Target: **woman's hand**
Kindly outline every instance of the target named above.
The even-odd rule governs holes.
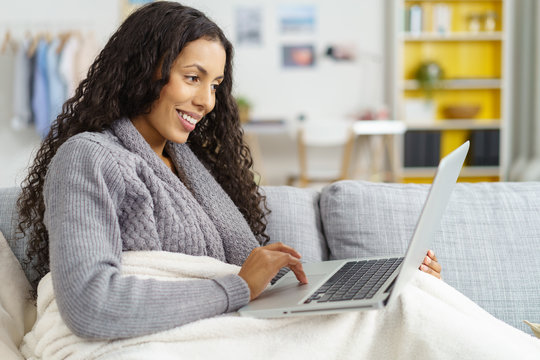
[[[438,263],[437,258],[432,250],[428,250],[427,255],[424,259],[422,265],[418,268],[422,271],[434,276],[439,279],[441,279],[441,271],[442,269],[440,264]]]
[[[249,287],[251,300],[256,299],[266,287],[282,267],[288,266],[294,273],[299,281],[303,284],[307,284],[308,280],[303,270],[302,264],[300,260],[301,255],[297,251],[290,247],[281,243],[276,243],[261,247],[255,248],[248,257],[244,263],[238,275],[244,279]]]

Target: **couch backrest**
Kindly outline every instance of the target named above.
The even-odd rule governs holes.
[[[322,229],[319,208],[319,200],[320,194],[317,190],[302,189],[283,186],[273,187],[269,186],[262,188],[267,197],[268,206],[272,210],[267,228],[267,232],[271,238],[270,243],[281,242],[294,247],[302,254],[304,261],[320,261],[328,258],[328,251]],[[4,235],[18,260],[22,262],[26,257],[25,252],[27,240],[16,233],[17,221],[16,201],[20,193],[20,188],[16,187],[0,188],[0,230]],[[35,276],[35,272],[30,268],[24,270],[29,280]]]
[[[498,318],[525,331],[529,331],[523,320],[537,321],[540,313],[540,267],[537,259],[540,252],[540,183],[502,183],[458,184],[455,188],[432,246],[443,266],[443,279]],[[267,230],[272,242],[280,241],[297,249],[303,256],[304,261],[401,254],[405,251],[428,191],[428,185],[375,183],[355,181],[341,181],[328,186],[321,191],[281,186],[264,188],[270,210]],[[16,239],[17,216],[15,206],[19,188],[2,188],[0,192],[0,228],[19,261],[25,259],[25,239]],[[27,269],[26,274],[30,280],[34,274]]]
[[[434,237],[432,247],[443,266],[442,276],[445,281],[466,295],[496,317],[520,329],[530,332],[523,320],[537,320],[540,313],[540,267],[537,262],[540,251],[540,183],[535,182],[523,183],[458,183],[454,189],[439,230]],[[429,185],[407,184],[389,184],[349,181],[334,183],[322,190],[320,204],[322,222],[329,249],[330,259],[341,258],[404,254],[427,195]]]
[[[328,250],[322,227],[321,217],[319,207],[320,192],[313,189],[303,189],[286,186],[267,186],[262,189],[267,198],[268,207],[271,211],[268,217],[267,232],[271,238],[270,243],[281,242],[295,248],[302,256],[302,260],[308,262],[320,261],[328,259]]]

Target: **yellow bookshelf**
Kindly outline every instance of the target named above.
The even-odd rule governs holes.
[[[507,30],[505,24],[509,0],[395,0],[394,15],[398,24],[395,30],[394,103],[395,117],[407,121],[407,133],[426,131],[440,133],[440,139],[435,148],[439,150],[439,158],[444,156],[466,140],[471,139],[473,154],[469,154],[462,176],[466,181],[499,181],[501,172],[501,160],[500,151],[506,119],[505,113],[506,85],[505,71]],[[406,102],[412,99],[425,99],[426,95],[415,78],[418,67],[427,61],[436,63],[443,71],[443,78],[430,98],[435,105],[430,120],[416,121],[406,114]],[[413,166],[406,153],[412,149],[405,140],[402,178],[404,182],[430,182],[434,173],[434,165]],[[479,106],[479,111],[472,118],[446,118],[444,110],[446,106],[472,104]],[[473,142],[483,136],[482,132],[489,133],[491,147],[495,146],[498,153],[495,158],[491,149],[489,161],[481,162],[479,141]]]

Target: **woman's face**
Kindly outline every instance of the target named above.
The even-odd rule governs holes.
[[[160,155],[167,140],[177,143],[185,143],[190,133],[201,119],[215,107],[215,91],[223,79],[226,59],[226,53],[220,41],[213,41],[201,38],[187,44],[175,60],[171,67],[169,82],[161,90],[159,99],[152,104],[150,113],[141,115],[132,119],[134,125],[155,151]]]

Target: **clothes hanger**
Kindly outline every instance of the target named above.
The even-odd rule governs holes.
[[[37,49],[37,47],[43,35],[44,34],[38,33],[32,37],[30,45],[28,49],[27,55],[30,57],[32,57],[35,53]]]
[[[56,50],[56,51],[58,55],[61,54],[66,44],[68,39],[73,35],[73,31],[68,31],[61,33],[57,36],[60,40],[60,42]]]
[[[5,34],[4,39],[2,43],[2,45],[0,49],[0,53],[3,54],[6,52],[9,46],[13,46],[12,43],[12,38],[10,30],[7,30]]]

